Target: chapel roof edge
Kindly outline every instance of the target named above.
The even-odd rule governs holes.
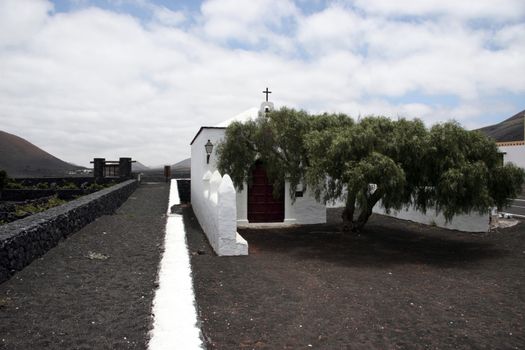
[[[226,127],[210,126],[201,126],[199,130],[194,137],[190,143],[190,147],[191,146],[200,134],[204,129],[226,129]]]

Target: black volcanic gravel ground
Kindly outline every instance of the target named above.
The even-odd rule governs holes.
[[[525,349],[525,225],[485,234],[462,233],[408,223],[387,217],[374,215],[362,236],[341,236],[336,226],[320,225],[282,229],[244,229],[239,231],[249,243],[249,257],[218,257],[214,255],[190,211],[185,216],[198,309],[204,336],[210,349]]]
[[[190,252],[197,303],[203,334],[209,349],[524,349],[525,342],[525,225],[486,234],[462,233],[408,223],[375,215],[362,236],[342,236],[335,225],[318,225],[280,229],[245,229],[239,231],[250,243],[250,255],[245,257],[218,257],[213,254],[191,210],[185,208],[184,219]],[[102,217],[73,235],[0,286],[0,349],[145,349],[151,324],[151,305],[155,290],[157,270],[162,250],[169,186],[162,184],[141,186],[114,215]]]
[[[65,240],[0,286],[0,349],[145,349],[151,324],[151,306],[156,286],[156,277],[164,239],[169,189],[168,184],[142,184],[117,211],[114,215],[101,217]]]

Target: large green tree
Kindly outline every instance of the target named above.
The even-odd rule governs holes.
[[[523,170],[510,164],[503,165],[495,143],[480,133],[466,130],[454,122],[438,124],[428,130],[420,120],[393,120],[383,117],[368,117],[356,121],[343,114],[310,115],[303,111],[283,108],[246,123],[233,123],[227,128],[225,140],[218,147],[220,173],[229,173],[237,189],[242,189],[244,183],[250,183],[251,169],[257,160],[264,162],[270,181],[274,184],[275,194],[279,193],[285,181],[290,181],[290,196],[294,199],[297,187],[306,185],[320,201],[344,200],[346,206],[343,215],[345,226],[355,231],[361,230],[372,213],[372,209],[379,201],[386,210],[399,209],[407,205],[424,212],[430,207],[442,213],[450,221],[454,215],[476,211],[484,214],[492,206],[502,207],[518,195],[525,176]]]

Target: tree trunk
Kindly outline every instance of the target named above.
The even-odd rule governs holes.
[[[363,227],[367,222],[372,213],[373,208],[377,202],[382,198],[382,192],[377,189],[374,193],[368,196],[367,199],[366,206],[363,208],[361,208],[361,211],[356,221],[352,223],[352,231],[357,232],[361,232]]]
[[[355,201],[356,197],[355,192],[350,193],[349,191],[347,198],[345,208],[342,214],[343,224],[343,232],[347,232],[351,230],[353,231],[353,220],[355,209]]]
[[[355,232],[361,232],[362,229],[367,222],[372,213],[372,209],[367,206],[367,208],[363,208],[363,209],[357,219],[358,220],[353,223],[353,228],[351,229]]]

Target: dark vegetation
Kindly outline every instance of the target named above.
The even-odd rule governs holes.
[[[115,185],[115,181],[110,181],[103,183],[98,183],[91,181],[87,181],[80,183],[75,183],[66,178],[49,180],[41,179],[40,181],[35,179],[12,179],[8,177],[5,171],[0,171],[0,225],[21,219],[31,215],[63,204],[68,201],[93,192]]]
[[[0,202],[0,225],[21,219],[42,211],[44,211],[53,207],[61,205],[67,202],[67,201],[60,199],[55,195],[53,196],[40,198],[31,200],[27,200],[15,203],[11,202]]]
[[[69,181],[65,178],[58,182],[52,182],[50,183],[46,181],[39,182],[35,184],[27,184],[23,181],[19,181],[15,179],[8,179],[5,186],[6,190],[12,189],[17,190],[46,190],[50,189],[57,190],[76,190],[81,189],[87,192],[91,192],[99,190],[116,184],[116,182],[112,181],[104,183],[89,182],[85,182],[79,185]]]

